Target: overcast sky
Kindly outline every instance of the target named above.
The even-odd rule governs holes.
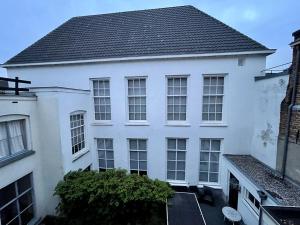
[[[185,5],[192,5],[216,18],[265,45],[269,48],[277,49],[276,53],[268,57],[267,63],[267,67],[274,66],[291,61],[291,50],[288,44],[292,41],[292,33],[296,30],[300,29],[300,15],[299,11],[300,5],[300,0],[250,0],[246,1],[242,0],[1,0],[0,7],[0,64],[4,62],[67,20],[74,16],[96,14],[162,7]],[[5,74],[5,70],[0,69],[0,76]]]

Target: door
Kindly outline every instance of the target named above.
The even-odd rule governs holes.
[[[240,188],[238,179],[231,173],[230,172],[229,185],[229,206],[235,209],[237,209],[238,203],[238,196]]]

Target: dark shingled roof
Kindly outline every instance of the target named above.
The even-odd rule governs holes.
[[[192,6],[181,6],[175,7],[145,10],[115,13],[77,17],[72,18],[51,32],[41,39],[6,62],[5,64],[19,64],[53,62],[114,58],[148,56],[177,55],[190,54],[219,53],[269,50],[266,47],[235,30]]]
[[[257,186],[263,190],[268,195],[280,205],[287,206],[300,206],[300,187],[297,186],[286,180],[281,179],[276,171],[268,167],[253,157],[249,155],[223,155],[252,182]]]

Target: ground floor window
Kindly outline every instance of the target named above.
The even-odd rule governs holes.
[[[97,138],[97,145],[99,164],[99,170],[101,171],[105,171],[108,169],[113,169],[114,167],[114,158],[113,143],[113,139],[107,138]]]
[[[0,225],[25,225],[29,223],[34,217],[34,211],[33,192],[32,183],[31,179],[33,175],[29,174],[25,176],[5,187],[0,190]]]
[[[168,138],[167,141],[167,179],[170,180],[180,180],[184,181],[185,179],[185,173],[186,153],[186,144],[187,140],[186,139],[182,139]]]
[[[245,187],[245,197],[244,197],[246,201],[249,205],[255,212],[256,213],[258,214],[259,212],[260,207],[260,203],[258,199],[256,199]]]
[[[133,173],[137,173],[141,175],[147,175],[147,140],[145,139],[129,139],[129,144],[130,164],[130,172]]]
[[[200,142],[200,162],[199,181],[202,182],[208,182],[217,183],[219,178],[219,163],[221,147],[221,140],[219,139],[201,139]]]

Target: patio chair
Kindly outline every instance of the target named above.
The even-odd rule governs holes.
[[[198,197],[199,202],[207,203],[208,204],[212,206],[214,206],[214,201],[215,203],[213,192],[211,188],[206,186],[203,186],[203,188],[199,190],[199,199]]]

